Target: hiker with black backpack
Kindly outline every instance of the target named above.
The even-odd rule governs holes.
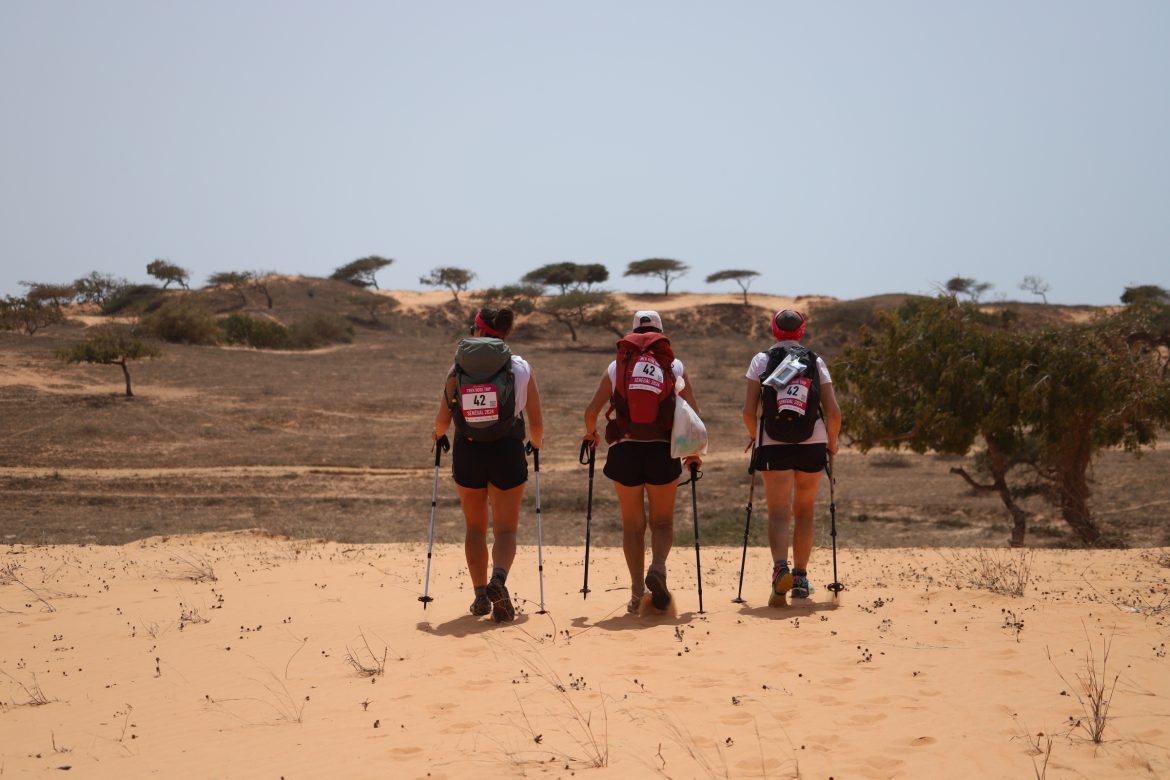
[[[789,590],[794,598],[807,598],[812,591],[806,572],[813,545],[814,506],[821,475],[828,463],[828,458],[836,453],[842,415],[833,390],[831,376],[823,359],[799,343],[804,336],[807,319],[801,312],[786,308],[772,317],[772,331],[777,343],[755,355],[746,374],[747,386],[742,418],[751,438],[748,446],[753,452],[752,468],[763,473],[768,513],[768,535],[774,566],[771,577],[770,606],[782,606]],[[792,568],[787,559],[791,539]]]
[[[627,608],[630,613],[638,612],[648,587],[653,608],[662,611],[670,605],[671,594],[667,586],[666,561],[673,543],[673,520],[677,481],[682,472],[682,462],[671,454],[671,437],[676,391],[698,413],[699,407],[682,362],[675,358],[668,338],[663,333],[661,317],[654,311],[639,311],[634,314],[632,332],[617,342],[617,358],[610,363],[584,413],[585,439],[592,448],[598,445],[597,417],[607,402],[605,439],[609,446],[603,473],[614,482],[623,522],[623,550],[631,580],[631,596]],[[645,564],[645,531],[650,526],[652,561],[643,579]],[[686,465],[702,463],[698,455],[685,458]]]
[[[453,421],[456,429],[452,457],[452,473],[466,521],[465,553],[475,595],[469,611],[478,617],[490,613],[496,622],[513,621],[516,612],[505,583],[516,553],[520,507],[529,472],[525,450],[525,410],[531,447],[538,452],[542,442],[543,426],[539,393],[533,370],[525,360],[512,353],[505,340],[512,328],[514,316],[510,309],[485,307],[477,313],[468,338],[462,339],[457,347],[454,364],[447,376],[431,439],[440,441]],[[491,572],[489,579],[487,535],[489,506],[494,542],[490,552]]]

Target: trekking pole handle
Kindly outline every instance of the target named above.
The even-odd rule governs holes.
[[[446,434],[435,440],[433,445],[433,449],[435,453],[435,467],[439,468],[442,452],[450,450],[450,442]]]
[[[579,458],[580,465],[588,465],[594,460],[596,449],[596,442],[589,438],[583,438]]]
[[[539,448],[534,447],[531,441],[528,441],[525,448],[526,453],[533,455],[534,465],[534,470],[539,473]]]

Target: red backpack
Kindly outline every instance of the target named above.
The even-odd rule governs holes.
[[[606,441],[611,444],[626,439],[646,441],[653,440],[670,440],[675,406],[675,379],[672,369],[674,357],[668,337],[656,332],[628,334],[617,342],[616,373],[614,387],[606,417]]]

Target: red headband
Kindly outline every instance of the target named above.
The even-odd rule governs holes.
[[[777,341],[800,341],[803,337],[808,319],[801,313],[797,312],[801,316],[802,320],[801,325],[795,330],[784,331],[780,329],[776,321],[775,315],[772,321],[772,332]]]
[[[503,339],[505,334],[487,325],[478,311],[475,317],[475,326],[482,331],[488,336]]]

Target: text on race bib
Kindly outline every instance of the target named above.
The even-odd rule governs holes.
[[[662,367],[651,356],[643,356],[634,366],[630,378],[628,387],[631,391],[635,390],[650,391],[657,393],[661,393],[665,384],[665,375]]]
[[[460,407],[465,420],[469,422],[480,422],[484,423],[497,421],[499,417],[497,390],[494,385],[486,384],[484,385],[465,385],[461,391],[461,402]]]
[[[791,381],[781,390],[777,394],[777,411],[782,412],[786,410],[802,416],[806,413],[808,404],[808,397],[812,382],[810,378],[800,377]]]

